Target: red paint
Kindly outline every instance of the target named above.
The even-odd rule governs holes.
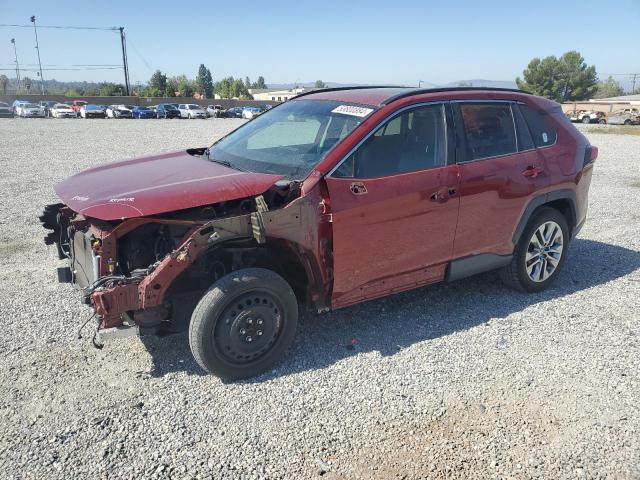
[[[207,160],[203,157],[191,155],[186,152],[176,152],[113,163],[86,170],[63,181],[55,187],[56,193],[69,207],[85,216],[106,220],[113,220],[153,215],[262,194],[281,177],[277,175],[241,172]]]
[[[308,100],[331,100],[369,105],[378,109],[328,154],[303,182],[301,196],[284,207],[263,213],[267,243],[297,258],[303,266],[309,283],[306,297],[317,306],[340,307],[443,280],[450,261],[482,253],[505,255],[513,253],[513,234],[527,207],[533,199],[561,189],[570,191],[576,197],[574,227],[585,220],[588,189],[592,174],[591,166],[584,167],[586,139],[558,113],[547,117],[558,133],[555,145],[519,153],[375,179],[333,178],[327,175],[364,137],[373,131],[390,115],[404,107],[427,102],[457,100],[506,100],[523,102],[537,109],[550,110],[557,107],[553,102],[521,93],[504,91],[447,91],[419,93],[385,104],[388,98],[405,90],[378,89],[319,92],[302,97]],[[103,263],[116,254],[116,239],[147,221],[178,222],[144,217],[261,194],[282,177],[275,175],[239,172],[182,151],[116,163],[85,171],[60,183],[56,188],[57,193],[72,210],[86,216],[104,220],[129,219],[108,232],[99,232],[95,226],[90,226],[103,241]],[[138,298],[131,286],[115,286],[112,293],[101,293],[96,304],[102,314],[112,316],[122,309],[153,307],[160,304],[169,285],[191,263],[175,256],[168,256],[136,287]],[[194,259],[204,247],[192,244],[188,233],[181,244],[187,258]],[[587,155],[591,163],[598,155],[594,146]],[[109,298],[119,293],[121,298]]]
[[[445,167],[382,178],[358,180],[366,188],[367,194],[355,195],[350,187],[354,179],[328,177],[326,181],[330,195],[333,220],[333,246],[334,268],[333,303],[334,307],[379,295],[380,291],[394,291],[442,279],[443,269],[435,275],[428,267],[445,264],[451,259],[459,202],[458,195],[453,195],[445,201],[430,198],[443,190],[458,189],[457,164]]]

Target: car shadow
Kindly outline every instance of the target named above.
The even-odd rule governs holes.
[[[303,371],[321,369],[348,357],[364,352],[376,351],[385,356],[392,355],[411,345],[472,328],[497,318],[504,318],[529,306],[575,293],[619,278],[640,268],[640,253],[620,246],[584,239],[575,239],[570,246],[569,255],[560,276],[549,289],[536,294],[521,293],[503,286],[495,272],[490,272],[451,283],[445,283],[424,287],[320,315],[304,311],[300,317],[297,337],[286,358],[275,369],[241,383],[258,383]],[[204,373],[192,358],[186,333],[166,337],[148,336],[140,337],[153,359],[152,376],[162,376],[175,371],[202,376]]]

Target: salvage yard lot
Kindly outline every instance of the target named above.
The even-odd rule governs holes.
[[[493,272],[454,283],[432,286],[323,315],[304,314],[292,352],[277,369],[249,381],[226,385],[215,377],[203,375],[191,357],[185,336],[129,338],[107,344],[102,351],[92,348],[90,327],[79,341],[75,333],[89,314],[74,290],[55,281],[56,254],[42,243],[44,233],[36,219],[44,205],[55,201],[52,184],[77,171],[101,163],[140,155],[206,145],[243,121],[231,119],[200,121],[162,120],[1,120],[0,125],[0,322],[0,478],[310,478],[324,473],[324,478],[554,478],[640,478],[640,137],[585,128],[590,141],[601,148],[591,189],[588,222],[572,245],[565,268],[555,285],[543,293],[526,295],[506,289]]]

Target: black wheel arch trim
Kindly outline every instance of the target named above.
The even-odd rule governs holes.
[[[553,201],[562,200],[567,200],[570,206],[572,214],[572,222],[568,222],[570,231],[573,237],[576,226],[577,213],[576,204],[576,196],[575,191],[568,189],[563,189],[554,191],[535,197],[528,203],[514,232],[512,240],[514,246],[517,244],[533,213],[538,208]]]

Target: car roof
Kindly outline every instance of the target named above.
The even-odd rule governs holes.
[[[374,106],[383,106],[401,98],[432,93],[461,92],[507,92],[525,94],[528,92],[515,89],[482,87],[453,87],[431,88],[424,89],[418,88],[391,86],[369,86],[365,87],[354,87],[332,88],[311,91],[303,93],[293,98],[292,100],[305,99],[339,101],[343,102],[360,104]]]

